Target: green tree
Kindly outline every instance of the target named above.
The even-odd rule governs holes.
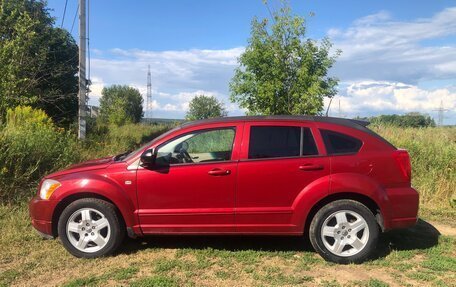
[[[196,120],[212,118],[219,117],[223,117],[227,115],[227,112],[222,102],[219,101],[213,96],[200,95],[193,98],[189,104],[189,109],[186,116],[186,120]]]
[[[306,33],[305,21],[303,17],[292,15],[288,4],[284,1],[281,10],[272,13],[273,22],[271,28],[268,19],[259,20],[254,17],[251,28],[251,36],[245,51],[238,60],[240,66],[236,70],[230,84],[231,95],[230,99],[248,110],[248,114],[261,114],[266,115],[289,114],[295,115],[302,114],[319,114],[324,107],[323,98],[335,96],[338,79],[326,75],[341,51],[336,51],[334,55],[330,55],[332,44],[326,37],[320,43],[305,37]]]
[[[22,105],[29,105],[42,109],[57,122],[67,124],[76,118],[78,108],[77,103],[77,79],[76,75],[78,64],[78,48],[73,38],[67,31],[53,27],[54,20],[49,14],[44,1],[22,0],[0,0],[0,118],[4,118],[7,109]]]
[[[103,88],[102,92],[102,96],[100,100],[100,120],[104,123],[122,125],[129,123],[136,123],[140,121],[143,115],[143,99],[138,89],[124,85],[112,85],[112,86]]]

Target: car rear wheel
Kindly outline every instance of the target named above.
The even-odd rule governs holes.
[[[108,255],[115,251],[123,240],[125,233],[124,227],[116,211],[115,206],[108,202],[99,199],[91,198],[83,198],[75,201],[68,205],[63,211],[59,219],[58,226],[58,234],[65,248],[73,255],[77,257],[92,258]]]
[[[359,263],[367,259],[375,248],[379,233],[379,227],[372,212],[364,205],[354,200],[338,200],[328,204],[320,209],[314,217],[311,223],[309,233],[311,243],[317,252],[325,259],[332,262],[345,264],[350,263]]]

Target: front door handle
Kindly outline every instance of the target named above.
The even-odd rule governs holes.
[[[229,170],[222,169],[216,168],[211,170],[207,173],[210,175],[215,176],[219,176],[228,175],[232,172]]]
[[[323,170],[324,168],[324,166],[319,164],[303,164],[305,165],[301,165],[300,164],[299,169],[305,171],[310,171]]]

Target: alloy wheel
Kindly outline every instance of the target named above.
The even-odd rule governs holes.
[[[91,208],[81,208],[74,212],[69,218],[66,225],[66,231],[69,242],[77,249],[83,252],[90,253],[96,252],[105,247],[109,240],[111,235],[111,228],[108,219],[98,210]]]
[[[321,227],[321,238],[325,247],[332,253],[338,256],[345,257],[353,256],[363,250],[368,242],[369,238],[369,228],[367,222],[362,216],[355,212],[350,210],[342,210],[335,212],[326,218]]]

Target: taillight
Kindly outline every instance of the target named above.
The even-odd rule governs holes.
[[[394,157],[401,171],[403,176],[409,181],[411,181],[411,166],[410,157],[408,153],[405,149],[398,149],[393,153],[393,157]]]

